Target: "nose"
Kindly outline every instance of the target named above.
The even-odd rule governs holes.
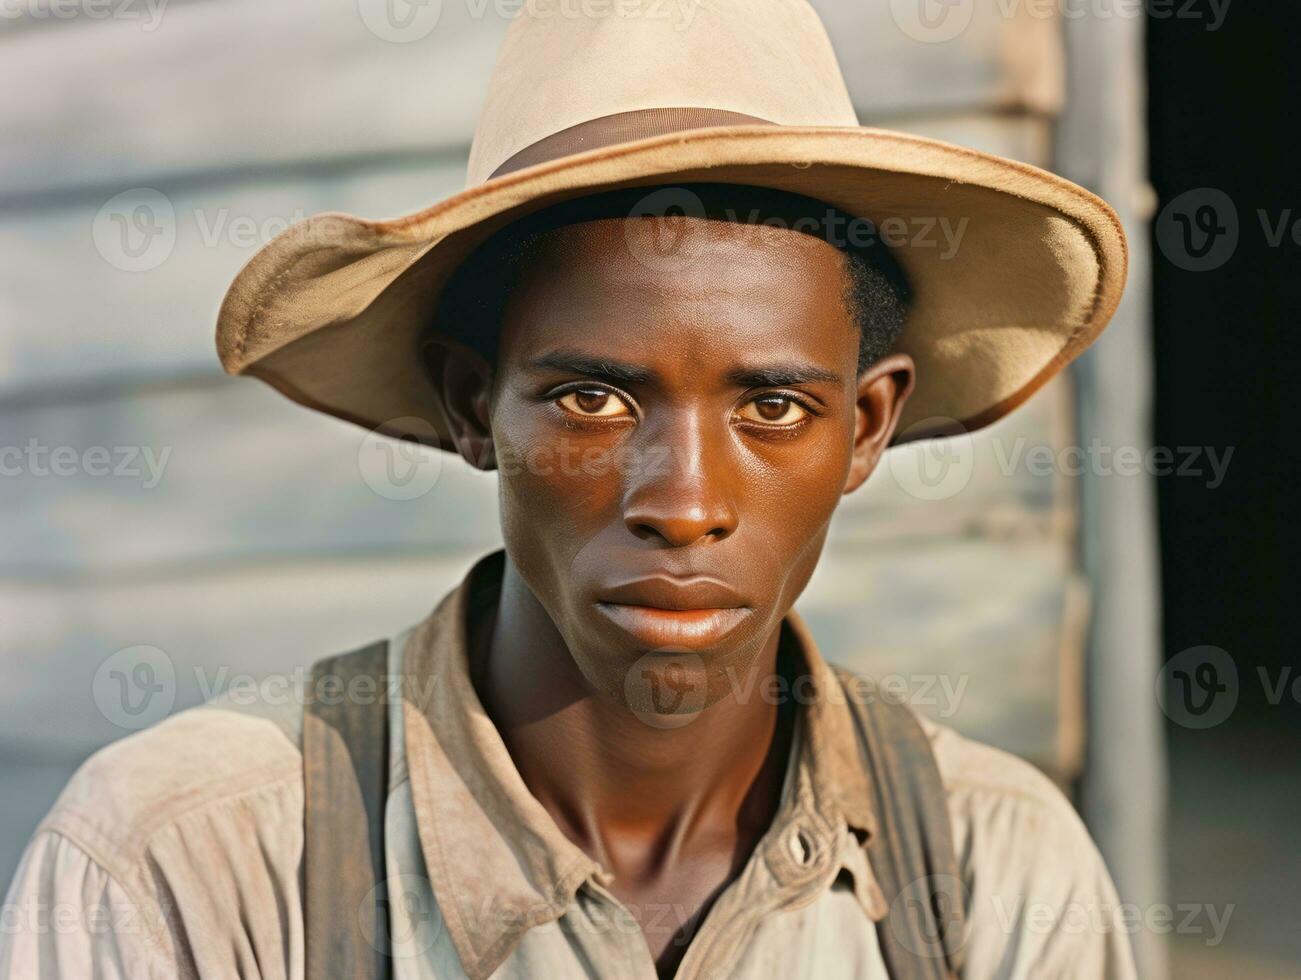
[[[684,419],[680,417],[653,432],[637,458],[639,464],[629,476],[623,500],[623,518],[626,527],[638,538],[673,547],[684,547],[698,542],[723,540],[737,529],[738,517],[733,501],[731,471],[726,445],[708,445],[698,419]]]

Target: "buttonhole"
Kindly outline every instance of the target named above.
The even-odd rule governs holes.
[[[792,855],[797,863],[801,865],[806,865],[811,861],[813,853],[813,845],[811,839],[804,829],[797,829],[790,837],[789,844]]]

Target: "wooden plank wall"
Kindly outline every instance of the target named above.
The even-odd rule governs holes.
[[[238,675],[289,670],[322,654],[390,632],[422,616],[476,556],[497,544],[494,479],[430,453],[415,462],[427,492],[405,501],[385,492],[382,453],[362,431],[298,408],[254,382],[220,376],[211,343],[215,311],[230,277],[267,238],[294,219],[325,209],[388,218],[458,191],[480,98],[506,23],[494,4],[443,2],[439,22],[425,37],[399,44],[366,27],[367,0],[172,0],[154,21],[142,2],[135,18],[25,17],[0,22],[0,447],[45,452],[0,480],[0,798],[0,879],[7,879],[23,843],[64,777],[88,753],[132,726],[106,698],[105,666],[152,658],[172,679],[165,707],[178,711]],[[1035,445],[1058,446],[1072,437],[1071,396],[1063,380],[972,445],[961,488],[938,500],[916,478],[925,448],[903,448],[840,513],[825,561],[800,604],[832,659],[880,674],[899,674],[925,709],[964,730],[1020,753],[1066,781],[1079,767],[1079,649],[1087,597],[1074,544],[1077,509],[1073,482],[1008,458]],[[1035,163],[1050,164],[1052,114],[1061,106],[1061,58],[1055,21],[1003,14],[1006,5],[980,0],[961,34],[940,42],[894,20],[891,4],[818,0],[863,121],[938,135]],[[118,221],[142,214],[163,233],[137,255],[122,247]]]

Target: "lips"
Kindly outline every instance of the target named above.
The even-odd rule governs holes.
[[[651,648],[681,647],[691,649],[713,646],[748,619],[753,611],[736,591],[718,580],[700,576],[683,579],[664,576],[654,576],[621,583],[601,590],[596,606],[605,617],[644,646]]]
[[[652,576],[624,582],[601,590],[598,599],[602,602],[658,608],[668,610],[732,609],[746,606],[744,599],[735,591],[721,581],[705,576],[695,576],[688,578],[676,578],[668,576]]]

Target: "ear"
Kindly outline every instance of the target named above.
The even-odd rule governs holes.
[[[915,381],[915,365],[909,354],[895,353],[880,359],[868,367],[859,377],[857,385],[856,417],[851,462],[843,494],[851,493],[864,483],[873,471],[892,438],[902,413],[902,409],[913,389]]]
[[[493,470],[496,465],[490,422],[490,413],[493,370],[484,357],[464,344],[438,334],[433,334],[425,341],[422,351],[427,371],[441,395],[441,407],[447,421],[449,431],[460,455],[471,465],[480,470]]]

